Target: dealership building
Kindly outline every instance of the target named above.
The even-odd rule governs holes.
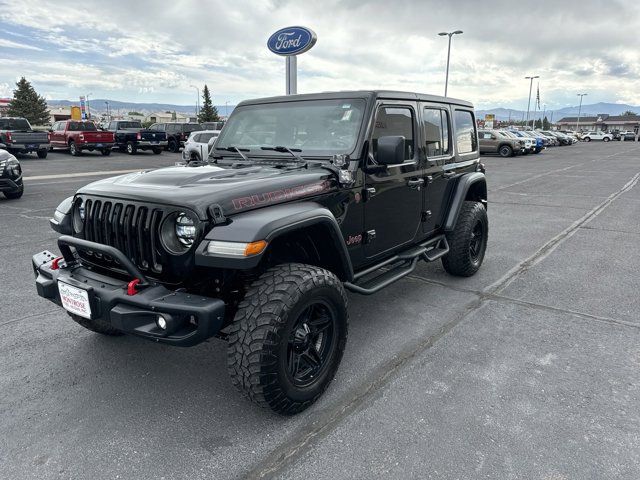
[[[596,116],[581,116],[579,120],[579,130],[600,131],[637,131],[640,127],[640,115],[611,116],[607,114],[600,114]],[[565,117],[555,123],[562,130],[568,130],[577,131],[578,117]]]

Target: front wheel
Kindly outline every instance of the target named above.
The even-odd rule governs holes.
[[[499,152],[500,156],[503,157],[509,157],[513,156],[513,149],[507,145],[504,145],[500,147]]]
[[[465,201],[462,206],[454,230],[447,235],[447,239],[450,249],[448,253],[442,257],[442,263],[445,270],[452,275],[467,277],[474,275],[482,264],[486,250],[488,238],[488,222],[487,211],[481,202]]]
[[[168,150],[173,153],[178,153],[180,148],[178,143],[174,140],[170,140],[168,144]]]
[[[341,282],[333,273],[312,265],[291,263],[279,265],[269,269],[250,285],[229,329],[228,358],[228,370],[233,384],[249,399],[280,414],[291,415],[303,411],[319,398],[332,380],[339,365],[346,344],[348,323],[347,298]]]
[[[21,186],[20,189],[13,192],[4,192],[5,197],[8,199],[18,199],[22,197],[24,192],[24,186]]]

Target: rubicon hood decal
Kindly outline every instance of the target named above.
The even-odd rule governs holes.
[[[236,198],[232,200],[232,204],[235,210],[242,210],[249,208],[260,206],[272,203],[278,203],[308,196],[316,195],[326,191],[330,190],[331,186],[329,181],[323,181],[305,185],[300,185],[288,188],[284,188],[272,191]]]

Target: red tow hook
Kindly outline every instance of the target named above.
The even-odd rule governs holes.
[[[60,268],[59,263],[65,257],[57,257],[51,262],[51,266],[50,269],[53,270],[57,270]]]
[[[137,286],[141,281],[137,278],[130,281],[127,286],[127,294],[128,296],[132,296],[139,292],[137,290]]]

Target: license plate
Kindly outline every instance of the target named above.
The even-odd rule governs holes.
[[[91,311],[88,293],[86,290],[72,286],[63,282],[58,282],[58,288],[63,308],[69,312],[89,319],[91,318]]]
[[[98,148],[103,147],[103,144],[100,143],[98,144],[97,145]]]
[[[26,148],[35,148],[38,146],[34,144],[30,144],[26,146],[28,147]]]
[[[150,143],[154,144],[158,144],[160,142],[158,141],[151,141]]]

